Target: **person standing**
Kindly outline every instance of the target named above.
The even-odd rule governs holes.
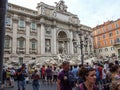
[[[21,69],[20,67],[17,71],[17,78],[18,82],[17,80],[18,88],[18,90],[20,90],[20,89],[22,86],[22,90],[25,90],[25,77],[27,76],[26,65],[24,64],[22,64]]]
[[[52,67],[50,66],[48,66],[46,70],[47,83],[52,85]]]
[[[81,75],[84,81],[84,82],[79,85],[79,90],[98,90],[97,86],[95,85],[96,79],[96,73],[95,69],[91,68],[82,68],[81,71],[82,71],[82,75]],[[78,89],[77,88],[77,90],[78,90]]]
[[[54,67],[53,74],[53,82],[56,82],[57,80],[58,71],[56,67]]]
[[[37,70],[36,69],[32,75],[33,82],[32,80],[32,82],[33,90],[39,90],[40,86],[39,82],[40,76],[41,75],[39,75]]]
[[[45,72],[46,70],[44,64],[41,69],[41,73],[42,77],[41,75],[42,81],[43,85],[45,82]]]
[[[11,77],[10,68],[7,68],[6,73],[6,85],[7,87],[11,86]]]
[[[72,90],[72,86],[69,84],[68,75],[67,75],[69,71],[69,66],[70,68],[69,62],[65,61],[62,63],[63,70],[58,74],[57,86],[57,90]]]

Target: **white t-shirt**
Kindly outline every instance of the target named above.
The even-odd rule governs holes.
[[[103,68],[102,71],[102,79],[106,79],[106,74],[105,70],[107,69]]]

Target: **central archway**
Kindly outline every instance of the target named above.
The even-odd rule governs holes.
[[[57,39],[58,43],[57,41],[58,45],[58,53],[61,54],[67,54],[68,52],[68,46],[67,48],[68,44],[68,41],[66,32],[62,31],[61,30],[58,34]]]

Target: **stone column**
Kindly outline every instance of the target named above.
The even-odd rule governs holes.
[[[56,29],[54,25],[52,33],[53,38],[52,36],[52,41],[50,42],[52,42],[51,46],[52,54],[57,54],[57,50],[56,52],[57,48],[56,35]]]
[[[41,40],[40,38],[41,42],[41,44],[40,42],[41,46],[41,54],[43,54],[44,56],[45,52],[45,23],[44,18],[42,18],[40,19],[41,27],[40,34],[41,36]]]
[[[74,49],[73,44],[73,40],[72,42],[73,38],[73,33],[71,29],[70,32],[70,36],[69,49],[70,53],[68,54],[74,54],[74,53],[73,49],[74,51],[73,47]]]
[[[52,42],[51,40],[52,44],[51,42],[51,48],[52,54],[57,54],[57,48],[56,35],[56,22],[54,20],[54,23],[52,27],[53,28],[52,33]]]
[[[41,54],[45,54],[45,29],[44,24],[41,24]]]
[[[29,54],[30,44],[30,38],[29,40],[30,36],[30,20],[31,19],[27,18],[26,25],[26,54]]]
[[[13,35],[12,47],[13,45],[12,50],[12,54],[16,54],[17,44],[17,35],[18,23],[18,16],[16,15],[14,15],[13,20],[13,33],[12,37]]]
[[[40,50],[41,41],[40,43],[41,39],[40,28],[38,24],[37,27],[38,25],[37,30],[37,42],[38,40],[37,45],[37,52],[39,56],[40,54],[40,52],[41,48]]]

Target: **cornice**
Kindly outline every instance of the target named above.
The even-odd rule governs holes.
[[[24,16],[36,18],[37,15],[33,15],[28,13],[24,13],[19,11],[13,10],[8,10],[8,12],[17,14],[18,15],[23,15]]]

